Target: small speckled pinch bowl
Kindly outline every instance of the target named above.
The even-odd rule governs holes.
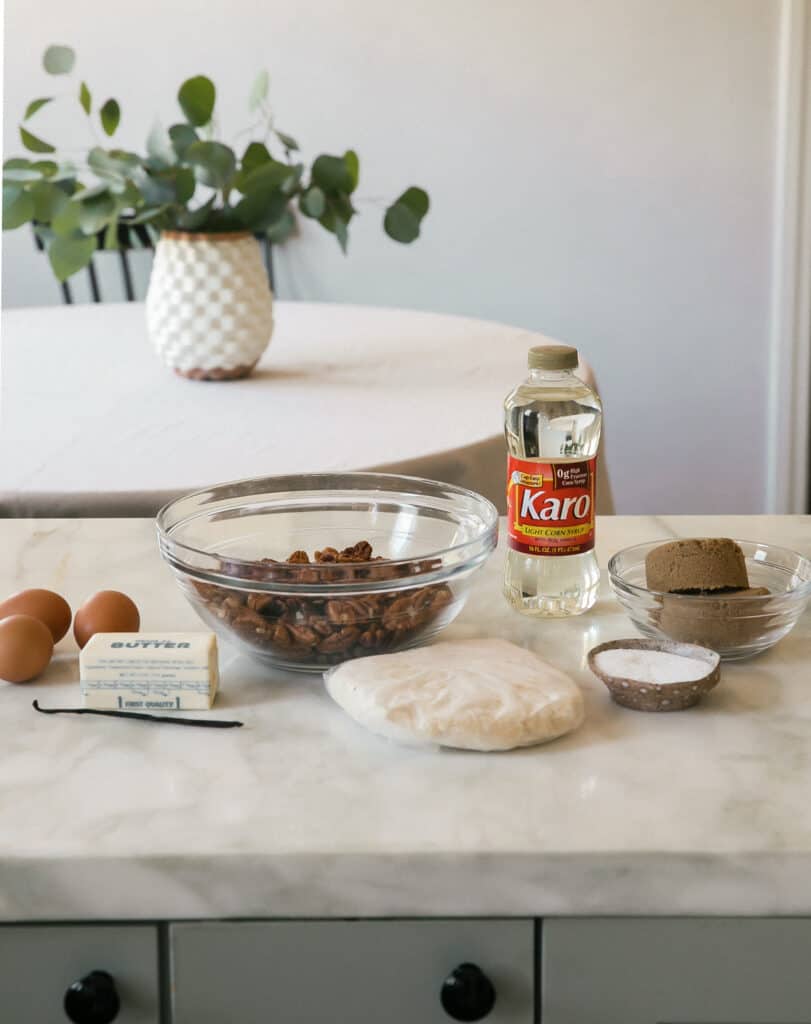
[[[616,703],[634,710],[655,712],[684,710],[694,705],[720,682],[720,655],[714,651],[697,645],[664,640],[642,639],[633,638],[613,641],[595,647],[588,653],[588,665],[592,672],[605,684]],[[703,661],[707,668],[707,673],[703,678],[682,682],[662,683],[629,679],[604,674],[596,667],[596,657],[603,652],[616,649],[659,651]]]

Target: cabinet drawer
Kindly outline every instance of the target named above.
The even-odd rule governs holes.
[[[543,922],[541,992],[543,1024],[711,1024],[809,1024],[811,1020],[811,921],[804,919],[574,919]]]
[[[495,988],[496,1002],[486,1018],[488,1024],[533,1024],[533,993],[534,928],[532,921],[458,921],[344,921],[191,923],[173,925],[170,929],[174,1024],[223,1024],[224,1020],[252,1024],[282,1021],[286,1024],[321,1024],[329,1020],[368,1024],[447,1024],[452,1020],[440,1003],[443,981],[460,963],[475,963]],[[474,974],[474,988],[482,980]],[[468,972],[464,984],[472,982]]]
[[[111,975],[120,1001],[120,1009],[115,1019],[116,1024],[158,1024],[159,1017],[157,932],[153,926],[56,925],[30,926],[0,925],[0,1021],[17,1024],[58,1024],[69,1021],[64,1009],[65,993],[70,985],[94,971],[103,971]]]

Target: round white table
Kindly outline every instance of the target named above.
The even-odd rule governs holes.
[[[152,515],[166,499],[187,491],[230,479],[301,472],[383,469],[413,473],[467,486],[487,495],[503,510],[505,460],[501,413],[503,397],[525,374],[527,348],[546,339],[526,330],[459,317],[367,307],[278,302],[272,342],[250,379],[231,382],[196,382],[178,378],[160,364],[147,339],[143,306],[131,303],[9,310],[2,315],[2,401],[0,405],[0,511],[6,515]],[[603,483],[600,511],[611,511],[609,492]]]

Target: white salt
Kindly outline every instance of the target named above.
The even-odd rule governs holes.
[[[624,648],[616,648],[601,652],[594,658],[596,668],[604,675],[623,678],[634,681],[664,684],[695,681],[705,677],[711,672],[711,665],[700,659],[669,653],[664,651]]]

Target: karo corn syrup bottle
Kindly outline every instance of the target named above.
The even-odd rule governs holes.
[[[602,404],[593,390],[577,376],[578,350],[567,346],[550,345],[531,348],[528,354],[529,377],[505,398],[505,432],[508,450],[507,497],[508,554],[505,566],[504,595],[512,607],[526,615],[559,617],[580,614],[594,606],[601,577],[594,552],[596,461],[602,426]]]

